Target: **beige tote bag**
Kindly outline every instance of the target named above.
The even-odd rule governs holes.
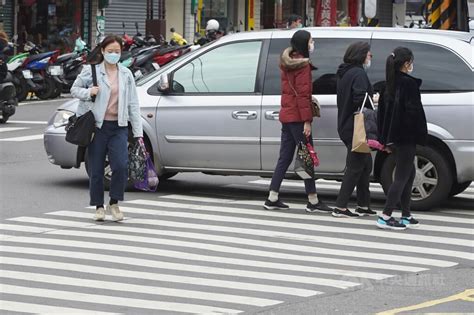
[[[354,115],[354,127],[352,143],[352,152],[363,153],[370,153],[371,149],[368,144],[367,141],[365,126],[363,110],[366,102],[368,98],[372,105],[372,109],[374,106],[371,99],[368,95],[368,93],[366,93],[361,109],[356,113]]]

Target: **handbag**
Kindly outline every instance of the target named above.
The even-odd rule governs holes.
[[[365,104],[368,98],[372,106],[372,109],[375,109],[371,99],[368,95],[368,93],[366,93],[363,103],[360,110],[354,114],[354,126],[352,144],[352,152],[363,153],[370,153],[371,149],[367,141],[367,136],[365,122],[366,120],[364,112]]]
[[[146,161],[146,153],[143,146],[138,142],[143,141],[140,139],[139,141],[135,141],[129,148],[128,155],[129,164],[128,162],[128,176],[130,181],[134,183],[142,181],[145,179]]]
[[[315,96],[311,96],[311,104],[312,116],[315,117],[321,117],[321,108],[319,102]],[[297,92],[292,85],[287,74],[287,78],[289,85],[295,94],[296,97],[298,97],[298,93]]]
[[[295,161],[294,172],[301,178],[304,180],[307,179],[314,179],[314,162],[310,152],[306,144],[301,141],[299,142]]]
[[[134,187],[139,190],[152,192],[156,191],[157,187],[159,183],[159,179],[150,155],[147,151],[142,139],[137,141],[139,146],[141,147],[140,152],[142,159],[144,156],[144,163],[140,165],[140,169],[136,170],[141,172],[140,176],[140,180],[136,180],[134,183]]]
[[[313,163],[314,167],[318,167],[320,164],[319,158],[316,152],[313,147],[309,141],[309,137],[307,137],[307,139],[306,146],[313,161]]]
[[[68,118],[68,122],[65,128],[66,132],[66,141],[76,145],[85,147],[89,145],[93,140],[96,122],[93,112],[90,110],[84,114],[80,116],[74,115]],[[94,65],[91,65],[93,84],[95,86],[97,86],[97,82],[96,69]],[[95,95],[90,98],[93,103],[95,100]]]

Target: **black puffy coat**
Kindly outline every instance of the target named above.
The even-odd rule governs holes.
[[[427,140],[427,123],[425,113],[421,101],[420,88],[422,81],[402,72],[397,72],[395,79],[395,92],[393,97],[389,96],[384,86],[382,88],[378,106],[378,119],[377,117],[378,126],[379,142],[385,145],[416,144],[425,145]]]
[[[351,146],[352,142],[354,125],[354,113],[359,110],[362,105],[366,93],[368,93],[371,98],[373,94],[373,88],[365,71],[361,65],[341,64],[337,72],[337,95],[338,117],[338,131],[340,138],[347,146]],[[369,104],[365,105],[370,108]]]

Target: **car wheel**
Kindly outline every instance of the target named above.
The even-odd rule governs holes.
[[[449,196],[454,196],[459,194],[466,190],[471,184],[473,182],[469,181],[466,181],[468,182],[458,183],[454,183],[452,186]]]
[[[417,210],[429,210],[437,206],[448,197],[452,187],[453,179],[451,170],[447,161],[436,149],[429,147],[417,147],[415,161],[414,161],[416,173],[412,191],[412,209]],[[386,194],[393,181],[395,169],[395,155],[391,154],[385,160],[382,166],[381,173],[381,184]]]
[[[35,93],[37,97],[43,100],[45,100],[49,99],[52,94],[54,93],[56,86],[54,80],[50,78],[45,78],[44,81],[43,85],[43,89],[40,90],[36,92]]]

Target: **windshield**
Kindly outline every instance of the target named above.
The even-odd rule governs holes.
[[[175,63],[189,58],[193,56],[202,49],[200,47],[184,55],[180,58],[175,59],[163,66],[159,69],[147,74],[139,79],[136,83],[137,86],[141,86],[145,84],[162,73],[162,72],[166,72],[168,68],[172,67]]]

